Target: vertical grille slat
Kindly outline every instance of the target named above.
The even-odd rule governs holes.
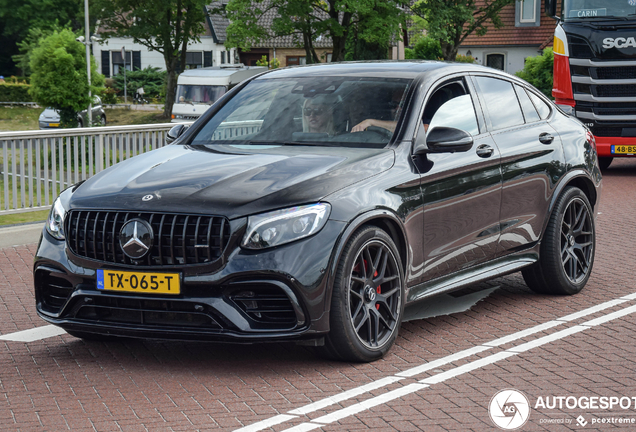
[[[178,216],[174,214],[171,227],[170,242],[170,249],[171,263],[172,265],[176,265],[175,257],[175,253],[174,246],[175,240],[174,236],[175,228]]]
[[[68,216],[68,233],[67,244],[74,254],[90,259],[110,263],[148,267],[159,267],[213,263],[223,254],[229,238],[229,225],[224,217],[214,216],[161,213],[152,213],[108,211],[72,210]],[[124,254],[119,243],[119,233],[124,224],[131,219],[143,219],[152,226],[154,233],[154,243],[148,255],[138,260],[132,260]]]

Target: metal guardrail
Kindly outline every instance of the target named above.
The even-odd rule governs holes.
[[[176,125],[173,123],[160,124],[83,128],[35,131],[7,132],[0,133],[0,183],[2,183],[0,199],[0,215],[48,209],[62,190],[73,184],[86,179],[118,162],[164,146],[167,131]]]

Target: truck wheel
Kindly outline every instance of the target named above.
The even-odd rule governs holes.
[[[332,295],[330,318],[330,331],[325,340],[325,346],[321,348],[331,357],[346,361],[369,362],[380,358],[388,352],[396,339],[403,315],[404,307],[404,279],[398,251],[393,241],[385,231],[373,226],[366,226],[357,231],[347,244],[338,265]]]
[[[601,170],[605,170],[608,169],[613,160],[613,157],[600,157],[599,160],[599,166]]]
[[[539,262],[528,268],[522,270],[523,277],[529,287],[536,292],[546,294],[571,295],[580,292],[586,284],[590,276],[593,266],[595,251],[595,228],[592,208],[587,197],[579,188],[570,187],[565,189],[557,201],[549,221],[541,243]]]

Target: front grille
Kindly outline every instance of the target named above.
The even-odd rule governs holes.
[[[602,137],[621,137],[622,135],[622,128],[620,127],[595,127],[591,130],[595,136]]]
[[[186,328],[221,329],[219,322],[223,322],[206,306],[180,301],[132,299],[102,296],[90,297],[90,303],[85,303],[75,309],[74,318],[95,323],[104,323],[123,324],[148,327],[174,328],[179,329]]]
[[[88,211],[74,210],[69,213],[66,226],[67,244],[74,254],[82,257],[109,263],[154,267],[212,263],[222,255],[229,238],[229,224],[224,217],[179,214],[106,211]],[[119,242],[119,233],[125,222],[132,219],[140,219],[149,223],[152,227],[154,234],[153,246],[145,256],[138,260],[133,260],[124,254]]]
[[[636,79],[636,66],[624,66],[622,67],[602,67],[594,68],[596,73],[596,79]]]
[[[600,85],[596,86],[596,96],[601,97],[632,97],[636,96],[636,84],[630,84],[626,85]]]

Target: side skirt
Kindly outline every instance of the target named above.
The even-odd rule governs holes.
[[[465,287],[469,285],[509,274],[531,265],[537,262],[539,258],[538,249],[538,244],[532,249],[523,251],[496,259],[490,262],[429,281],[412,287],[408,290],[407,299],[407,304],[415,302],[438,294],[451,292]]]

